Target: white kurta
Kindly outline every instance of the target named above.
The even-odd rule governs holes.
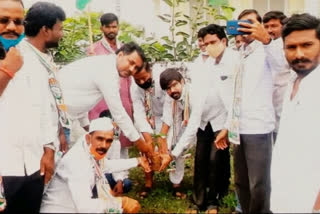
[[[44,194],[41,206],[40,213],[103,213],[108,206],[104,200],[97,198],[92,198],[92,190],[95,185],[95,168],[90,158],[85,137],[81,137],[60,161],[55,174],[49,184]],[[109,160],[105,159],[105,167],[104,172],[109,173],[116,172],[129,169],[138,165],[138,162],[136,158],[126,159]]]
[[[17,72],[15,76],[8,84],[0,98],[0,145],[1,149],[0,162],[0,171],[3,176],[22,176],[32,174],[40,169],[40,161],[43,154],[43,145],[54,142],[57,136],[57,122],[54,128],[51,115],[52,113],[50,106],[50,97],[52,97],[48,84],[48,73],[45,67],[39,61],[38,57],[30,48],[24,39],[18,46],[24,59],[24,63],[21,69]]]
[[[273,152],[273,156],[271,170],[271,185],[272,189],[271,196],[271,210],[275,213],[290,213],[294,212],[303,213],[311,213],[317,194],[320,188],[320,172],[319,168],[320,160],[320,145],[319,141],[320,137],[319,125],[320,117],[320,100],[317,95],[320,90],[320,65],[314,70],[301,80],[298,91],[293,100],[290,101],[290,96],[292,92],[293,80],[289,83],[287,92],[285,96],[278,137]]]

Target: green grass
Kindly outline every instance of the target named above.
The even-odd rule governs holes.
[[[188,208],[192,203],[191,203],[193,172],[193,158],[186,159],[185,169],[185,173],[184,178],[181,185],[183,192],[187,194],[187,199],[176,199],[172,194],[172,185],[169,179],[167,172],[154,172],[154,180],[152,190],[146,199],[139,199],[139,193],[143,188],[145,183],[143,170],[140,168],[135,168],[130,171],[129,177],[132,181],[133,184],[132,189],[127,195],[128,196],[134,198],[140,202],[141,206],[140,213],[185,213]],[[231,213],[236,205],[236,202],[234,192],[234,186],[233,182],[231,182],[229,194],[223,198],[224,199],[220,202],[219,213]],[[136,149],[132,148],[130,151],[130,157],[135,157],[139,155]],[[233,172],[232,174],[231,181],[233,181]]]

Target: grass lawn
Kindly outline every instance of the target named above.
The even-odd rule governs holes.
[[[141,205],[140,213],[185,213],[191,203],[190,199],[192,194],[193,166],[193,157],[186,160],[185,174],[182,183],[182,189],[187,195],[187,199],[176,199],[172,194],[172,185],[169,179],[167,171],[160,173],[155,171],[153,189],[146,199],[140,199],[138,195],[144,186],[144,174],[142,168],[135,168],[130,171],[129,177],[132,181],[133,185],[132,189],[127,195],[139,201]],[[234,193],[233,176],[232,172],[231,183],[229,190],[229,194],[225,197],[223,199],[219,208],[219,213],[230,213],[235,210],[236,202]],[[139,155],[136,149],[132,148],[130,151],[130,157],[135,157]]]

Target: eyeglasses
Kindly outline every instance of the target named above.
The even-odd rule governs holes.
[[[23,19],[11,19],[7,17],[1,17],[0,20],[0,24],[7,25],[8,25],[12,20],[14,24],[20,26],[18,25],[23,25],[24,21]]]

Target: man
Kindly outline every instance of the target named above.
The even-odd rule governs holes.
[[[290,66],[295,73],[294,77],[290,79],[285,96],[278,138],[274,148],[271,172],[272,177],[271,210],[275,213],[289,213],[295,212],[304,213],[319,212],[319,197],[317,197],[320,187],[320,174],[317,166],[320,161],[318,153],[319,149],[319,133],[317,126],[320,116],[319,112],[320,102],[317,96],[312,96],[319,90],[320,70],[320,20],[317,18],[308,14],[292,15],[283,29],[282,36],[284,43],[284,49],[286,58]]]
[[[1,117],[0,126],[0,142],[3,154],[0,157],[1,162],[0,167],[0,171],[3,177],[4,190],[8,205],[4,213],[38,213],[40,206],[44,185],[51,178],[54,168],[54,152],[55,148],[54,143],[57,136],[56,128],[58,124],[53,127],[51,104],[52,93],[49,89],[48,80],[48,72],[46,68],[39,60],[37,53],[34,49],[38,48],[44,51],[52,41],[57,42],[59,38],[56,33],[60,31],[58,27],[64,19],[64,13],[62,9],[50,3],[37,3],[30,8],[26,16],[26,34],[30,37],[30,32],[39,31],[38,33],[46,35],[46,42],[42,43],[34,43],[34,39],[24,41],[19,44],[24,60],[24,64],[8,84],[1,97],[0,113]],[[2,33],[18,37],[23,31],[21,24],[23,19],[24,9],[21,1],[7,1],[0,1],[0,8],[4,9],[0,15],[4,15],[3,19],[8,19],[9,21],[1,23],[2,29]],[[37,13],[37,19],[42,20],[43,26],[34,26],[30,29],[34,13]],[[54,22],[51,26],[47,26],[48,15],[51,14]],[[8,25],[7,29],[4,25]]]
[[[88,52],[89,55],[116,55],[116,52],[121,46],[120,42],[117,40],[117,36],[119,28],[119,23],[118,18],[115,14],[111,13],[105,13],[100,18],[101,27],[100,28],[103,34],[102,39],[94,43],[92,47],[89,47]],[[131,82],[131,78],[125,77],[120,77],[120,96],[122,104],[130,118],[133,119],[133,109],[130,91]],[[104,99],[103,99],[89,111],[89,120],[98,118],[101,112],[109,109],[108,105]],[[128,146],[132,146],[132,142],[121,132],[120,134],[121,152],[121,158],[129,158],[128,150]]]
[[[236,59],[236,53],[226,50],[227,42],[226,34],[221,26],[212,24],[206,27],[204,42],[207,47],[207,51],[211,57],[207,60],[211,62],[208,70],[202,74],[201,87],[198,82],[192,82],[190,88],[186,87],[176,71],[167,70],[162,73],[160,79],[161,87],[177,102],[176,106],[178,106],[178,101],[189,99],[191,113],[185,129],[171,153],[176,160],[190,144],[195,136],[197,136],[197,141],[194,172],[193,203],[197,206],[196,209],[205,209],[209,213],[217,212],[218,200],[223,198],[227,194],[228,190],[230,174],[229,150],[219,150],[214,146],[214,142],[218,140],[225,142],[227,137],[226,125],[227,117],[227,110],[230,103],[232,85],[233,73],[237,67],[237,63],[233,64],[228,63],[229,58]],[[163,115],[174,115],[169,111]],[[207,187],[209,187],[209,191],[207,194]],[[169,122],[168,126],[172,125]],[[173,104],[168,106],[174,106]]]
[[[276,118],[275,129],[273,135],[275,142],[279,127],[279,123],[281,115],[283,99],[289,81],[290,75],[290,69],[285,58],[283,50],[283,42],[281,38],[281,34],[282,28],[287,17],[280,11],[270,11],[264,15],[263,19],[263,23],[264,27],[268,33],[272,40],[269,45],[265,45],[265,50],[267,53],[267,63],[270,68],[272,73],[274,89],[273,94],[273,103],[275,111],[275,120]]]
[[[67,151],[69,140],[69,135],[71,123],[66,112],[63,98],[63,94],[61,94],[61,89],[56,77],[58,70],[58,66],[53,62],[53,57],[49,51],[50,48],[57,48],[59,43],[63,36],[63,22],[65,19],[65,12],[59,7],[57,7],[53,4],[39,3],[33,5],[33,7],[29,9],[26,19],[25,30],[27,43],[26,44],[27,48],[31,49],[38,60],[42,65],[46,71],[47,76],[48,88],[49,93],[51,94],[49,98],[50,100],[52,122],[52,126],[55,130],[57,134],[54,143],[55,147],[59,149],[64,153]]]
[[[0,10],[1,17],[0,28],[0,35],[3,48],[7,45],[2,43],[8,43],[14,41],[18,42],[20,38],[23,34],[24,29],[23,24],[24,13],[21,14],[21,8],[20,6],[21,4],[23,9],[23,4],[21,0],[4,1],[2,0]],[[6,54],[5,59],[1,60],[0,79],[0,97],[8,84],[14,76],[16,72],[20,69],[23,63],[23,60],[21,56],[19,51],[15,48],[11,47]]]
[[[78,119],[80,122],[81,126],[88,130],[88,119],[87,112],[101,100],[104,98],[116,123],[124,133],[128,137],[130,141],[135,142],[141,152],[148,153],[149,158],[153,154],[151,141],[145,142],[136,130],[130,118],[121,103],[119,92],[119,76],[123,77],[127,77],[138,74],[141,69],[145,60],[144,54],[141,48],[134,43],[129,43],[123,45],[117,52],[117,56],[109,55],[93,56],[81,59],[66,66],[59,71],[58,76],[61,87],[65,97],[65,102],[69,113],[73,120]],[[93,65],[96,69],[91,69]]]
[[[241,58],[241,65],[235,77],[235,90],[233,98],[232,107],[229,113],[230,119],[229,134],[229,139],[232,143],[236,144],[234,148],[234,158],[235,180],[236,189],[240,200],[241,207],[244,213],[253,212],[251,213],[269,212],[270,206],[270,170],[272,146],[272,132],[274,129],[274,111],[272,101],[272,79],[271,72],[265,64],[265,53],[263,45],[255,39],[255,34],[261,33],[258,30],[253,32],[252,28],[242,28],[237,29],[249,33],[243,37],[244,44],[240,50]],[[261,18],[255,10],[249,9],[242,12],[237,19],[242,20],[251,20],[252,24],[248,24],[260,26]]]
[[[236,35],[235,38],[235,46],[236,50],[239,50],[243,43],[242,39],[242,35]]]
[[[148,172],[150,169],[146,158],[139,158],[111,160],[107,160],[105,156],[109,149],[113,140],[114,134],[112,121],[108,118],[103,117],[92,121],[90,125],[89,132],[85,136],[81,137],[78,141],[62,159],[59,164],[52,180],[44,193],[44,197],[41,206],[41,213],[108,213],[113,212],[118,213],[122,211],[125,213],[138,213],[140,206],[138,201],[127,197],[114,197],[104,175],[105,171],[112,172],[131,168],[140,165]]]
[[[137,80],[132,84],[131,89],[132,100],[134,109],[134,117],[135,125],[140,133],[143,135],[145,139],[152,138],[152,134],[159,134],[161,127],[162,123],[161,118],[163,115],[163,107],[164,103],[165,93],[160,86],[159,80],[162,69],[152,69],[149,64],[150,63],[145,63],[145,65],[141,72],[134,77],[139,80]],[[154,164],[153,170],[158,171],[162,171],[165,167],[161,165],[162,158],[169,158],[168,153],[167,146],[163,144],[160,136],[156,140],[159,157],[160,165],[156,166]],[[140,198],[146,198],[150,192],[153,184],[153,172],[145,173],[146,180],[144,189],[139,193]]]
[[[290,76],[290,71],[289,66],[286,61],[283,50],[283,43],[281,37],[280,39],[282,27],[286,19],[286,17],[282,12],[278,11],[271,11],[266,13],[263,19],[264,26],[259,22],[255,20],[251,20],[252,24],[243,23],[239,24],[247,28],[241,28],[241,31],[245,32],[250,33],[253,38],[263,43],[265,51],[265,59],[267,67],[270,71],[272,75],[273,85],[273,94],[272,98],[275,111],[275,120],[276,118],[275,128],[273,132],[273,141],[275,141],[277,135],[282,108],[282,104],[284,95]]]
[[[190,75],[191,81],[195,80],[199,76],[199,72],[200,72],[206,68],[203,68],[205,63],[209,57],[209,56],[206,50],[206,45],[205,47],[203,39],[205,31],[206,31],[204,27],[199,30],[197,35],[198,39],[198,46],[200,50],[200,53],[198,57],[191,63],[189,67],[190,71]]]

